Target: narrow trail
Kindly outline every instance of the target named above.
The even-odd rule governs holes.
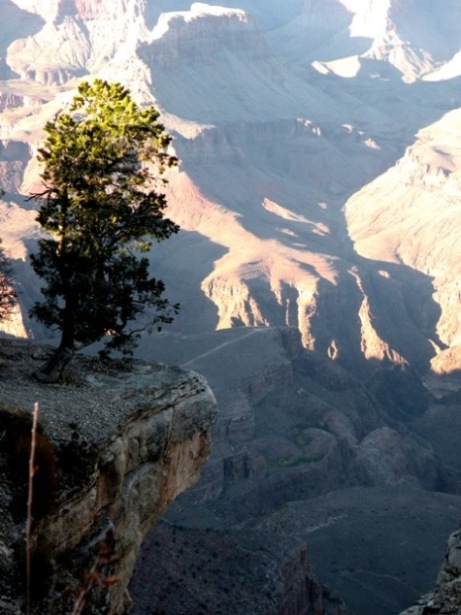
[[[225,342],[202,354],[197,356],[186,363],[181,364],[181,368],[190,368],[192,364],[201,359],[208,356],[213,354],[217,351],[225,347],[236,343],[236,342],[261,332],[264,331],[264,328],[255,328],[250,331],[244,335],[234,339]]]

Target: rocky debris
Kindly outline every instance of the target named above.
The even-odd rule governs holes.
[[[146,537],[130,588],[135,603],[130,615],[143,615],[147,613],[185,615],[195,614],[232,615],[239,613],[250,615],[346,615],[345,608],[340,599],[330,594],[319,582],[309,563],[305,544],[296,537],[282,536],[268,536],[265,532],[251,531],[221,532],[172,526],[166,523],[161,523]],[[150,573],[155,565],[155,576]]]
[[[92,577],[88,570],[101,574],[101,588],[90,597],[91,612],[118,615],[126,612],[130,602],[126,591],[135,559],[143,537],[177,495],[195,483],[209,452],[209,429],[216,414],[216,401],[204,378],[194,373],[150,363],[115,364],[77,357],[64,384],[42,386],[30,376],[44,358],[44,351],[27,343],[2,341],[0,345],[1,366],[0,403],[0,519],[0,599],[11,608],[21,609],[24,605],[24,538],[32,409],[37,401],[40,405],[34,492],[32,538],[32,595],[35,613],[49,613],[50,603],[57,612],[66,612],[78,593]]]
[[[448,541],[448,549],[445,556],[445,560],[438,576],[435,589],[430,593],[425,595],[419,600],[417,604],[404,611],[399,615],[458,615],[461,611],[461,529],[459,529],[451,535]]]
[[[20,141],[15,141],[11,140],[9,141],[0,142],[0,180],[3,190],[10,192],[16,192],[21,184],[23,179],[23,175],[26,164],[30,157],[30,151],[28,145]]]

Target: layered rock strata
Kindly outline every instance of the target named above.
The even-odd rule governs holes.
[[[0,387],[0,510],[0,611],[7,613],[23,613],[26,593],[24,530],[26,515],[27,479],[31,426],[31,411],[37,401],[40,405],[32,513],[30,597],[34,613],[70,612],[78,594],[95,587],[85,598],[91,612],[118,615],[126,612],[131,602],[126,589],[137,553],[144,535],[178,494],[195,483],[209,452],[209,429],[217,411],[215,399],[204,378],[194,373],[155,364],[137,363],[130,366],[102,366],[100,362],[81,358],[75,363],[68,383],[55,386],[39,386],[29,377],[39,364],[33,359],[31,345],[2,342],[0,349],[2,380]]]

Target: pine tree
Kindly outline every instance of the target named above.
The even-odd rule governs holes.
[[[13,281],[10,274],[11,270],[10,263],[1,246],[1,238],[0,240],[0,322],[7,320],[10,318],[13,309],[17,302],[17,296],[13,285]]]
[[[99,80],[81,84],[68,112],[62,112],[44,126],[47,137],[38,157],[44,166],[42,177],[45,189],[33,197],[42,202],[37,219],[47,235],[39,241],[37,253],[31,255],[33,269],[45,282],[42,292],[44,299],[33,306],[31,315],[46,325],[60,330],[61,340],[57,350],[37,376],[42,381],[55,382],[78,347],[86,346],[107,336],[106,351],[117,349],[130,354],[139,334],[134,320],[142,314],[149,316],[149,324],[170,323],[178,309],[163,296],[164,282],[149,276],[149,262],[145,254],[151,247],[153,240],[162,241],[178,231],[179,227],[164,215],[167,202],[161,190],[166,181],[163,177],[166,169],[176,163],[176,159],[166,152],[171,140],[158,120],[159,114],[153,105],[141,109],[122,85]]]

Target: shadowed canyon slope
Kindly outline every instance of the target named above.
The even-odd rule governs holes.
[[[40,337],[45,333],[27,318],[27,310],[40,291],[26,256],[37,237],[34,204],[25,199],[37,186],[39,168],[33,158],[42,137],[41,127],[69,100],[79,80],[95,75],[126,83],[141,101],[157,101],[181,164],[171,175],[168,191],[171,215],[183,229],[178,237],[152,250],[152,263],[169,288],[171,297],[185,306],[174,327],[181,332],[207,331],[239,325],[289,325],[299,328],[304,344],[359,369],[368,359],[406,360],[422,371],[432,364],[445,372],[458,367],[459,323],[456,282],[458,260],[452,246],[461,221],[457,209],[458,131],[450,128],[457,124],[461,65],[461,9],[455,0],[444,3],[351,0],[267,2],[237,0],[215,3],[75,0],[42,3],[31,0],[3,0],[0,33],[0,182],[6,193],[1,205],[1,237],[14,259],[22,309],[10,326],[10,333]]]
[[[447,390],[439,400],[433,396],[410,369],[398,365],[379,369],[371,377],[359,379],[333,361],[302,348],[299,333],[293,328],[239,328],[189,336],[161,334],[154,347],[145,339],[139,352],[204,374],[217,397],[219,412],[212,433],[212,454],[197,486],[182,496],[167,512],[165,523],[154,529],[145,541],[132,583],[133,615],[142,615],[148,610],[185,615],[192,612],[234,614],[311,613],[312,601],[306,597],[305,568],[300,559],[304,549],[321,582],[345,601],[349,615],[395,615],[432,588],[445,551],[448,534],[457,526],[461,514],[459,436],[459,405]],[[291,610],[282,608],[291,600],[299,606]],[[155,569],[155,583],[147,583],[151,569]],[[284,581],[287,569],[292,582],[289,588]],[[341,607],[337,600],[330,605],[333,610]],[[158,556],[166,550],[169,558]]]

